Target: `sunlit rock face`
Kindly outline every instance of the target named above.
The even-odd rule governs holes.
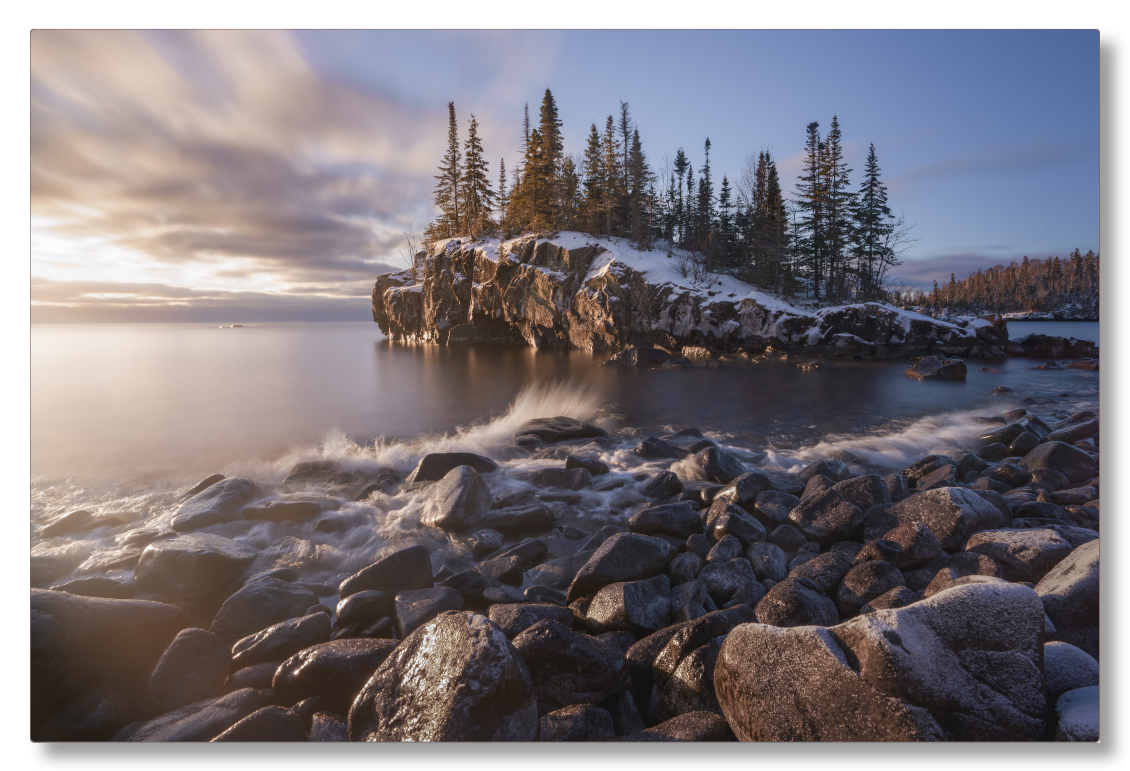
[[[383,333],[395,342],[472,343],[617,352],[634,345],[693,350],[699,356],[763,348],[771,343],[792,345],[820,355],[872,358],[904,357],[924,351],[946,355],[1005,354],[1009,350],[1006,323],[999,317],[942,322],[878,302],[827,308],[812,314],[727,276],[708,274],[696,282],[679,274],[675,261],[662,251],[640,252],[621,239],[601,240],[583,234],[564,232],[547,239],[528,236],[509,241],[446,239],[417,256],[418,270],[384,274],[377,278],[372,299],[373,318]]]

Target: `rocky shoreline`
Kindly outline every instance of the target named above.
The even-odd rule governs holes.
[[[111,579],[112,561],[74,572],[50,559],[32,558],[31,724],[35,741],[795,741],[1098,740],[1099,634],[1099,420],[1087,410],[1052,421],[1023,408],[982,418],[986,430],[975,452],[926,456],[899,472],[883,474],[852,460],[818,460],[796,474],[763,473],[758,456],[719,445],[695,429],[635,440],[568,417],[533,419],[516,430],[506,454],[544,460],[540,467],[515,474],[498,459],[470,453],[426,454],[406,479],[392,470],[365,474],[324,463],[302,463],[286,478],[285,493],[265,498],[254,480],[213,475],[185,492],[166,529],[133,531],[125,537],[137,551],[131,580]],[[333,583],[311,583],[270,555],[217,533],[240,523],[287,522],[324,534],[356,528],[342,501],[409,490],[421,507],[420,527],[458,544],[470,557],[437,565],[427,545],[391,544],[367,566]],[[593,494],[618,496],[630,516],[592,532],[565,516],[574,502]],[[40,527],[40,537],[62,539],[112,524],[77,510]],[[637,473],[614,473],[602,459],[612,452],[638,459]]]

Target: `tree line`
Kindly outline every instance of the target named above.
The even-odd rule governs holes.
[[[716,187],[710,160],[711,141],[706,137],[697,173],[690,156],[680,147],[673,160],[665,156],[658,171],[651,166],[627,102],[620,101],[618,114],[608,115],[601,129],[593,121],[582,154],[565,153],[560,116],[551,90],[545,90],[536,125],[531,125],[528,104],[523,117],[521,160],[508,176],[503,158],[499,162],[497,186],[493,185],[474,116],[470,117],[466,141],[460,144],[454,102],[448,104],[448,143],[436,179],[434,201],[440,215],[425,229],[424,242],[466,234],[475,237],[496,232],[507,238],[523,232],[571,229],[604,236],[626,237],[643,249],[663,248],[684,275],[724,272],[787,296],[800,294],[825,301],[897,300],[889,271],[900,264],[900,255],[916,240],[902,217],[892,214],[873,143],[870,147],[859,189],[852,189],[838,118],[834,116],[825,136],[816,121],[807,125],[803,167],[791,199],[786,199],[776,160],[767,149],[748,157],[735,185],[725,173]]]
[[[971,274],[965,279],[957,280],[952,272],[949,283],[939,284],[936,280],[931,291],[912,293],[906,296],[907,304],[927,308],[935,312],[959,315],[1017,311],[1062,311],[1073,314],[1097,318],[1099,314],[1099,283],[1100,255],[1090,250],[1084,255],[1076,248],[1067,258],[1051,257],[1043,260],[1024,257],[1021,262],[1012,261],[1008,266],[1000,265]]]

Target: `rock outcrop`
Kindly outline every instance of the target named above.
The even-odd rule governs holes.
[[[819,355],[867,358],[897,358],[926,353],[950,356],[1005,356],[1009,349],[1006,323],[998,316],[945,322],[876,302],[828,308],[814,313],[801,310],[729,277],[710,275],[708,281],[696,283],[679,275],[671,258],[661,251],[640,252],[621,239],[597,239],[578,233],[559,233],[550,239],[528,236],[507,241],[455,239],[442,240],[416,258],[422,269],[379,275],[374,288],[372,307],[374,320],[391,340],[399,342],[474,343],[619,352],[630,346],[660,346],[697,360],[714,352],[763,351],[767,346],[800,349]]]

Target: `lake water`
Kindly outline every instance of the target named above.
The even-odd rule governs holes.
[[[1035,371],[1033,359],[973,360],[965,383],[917,382],[904,377],[906,362],[844,362],[836,370],[804,372],[795,360],[726,365],[722,370],[632,371],[599,367],[607,355],[510,349],[391,345],[372,322],[257,324],[235,329],[196,324],[36,325],[31,334],[32,521],[40,523],[77,507],[129,515],[137,527],[163,526],[171,515],[177,493],[210,473],[251,477],[271,491],[298,461],[328,458],[361,468],[392,467],[406,473],[427,450],[465,449],[489,455],[517,469],[529,464],[506,449],[517,425],[530,418],[563,414],[597,422],[610,430],[637,429],[602,458],[624,473],[639,465],[627,450],[635,437],[695,426],[738,452],[765,452],[767,470],[785,471],[841,451],[871,468],[898,469],[930,452],[972,445],[984,428],[973,416],[995,414],[1035,398],[1037,412],[1051,419],[1099,405],[1099,374],[1077,370]],[[1098,339],[1097,322],[1011,322],[1012,338],[1033,332]],[[118,542],[121,527],[75,543],[33,540],[34,552],[71,549],[76,560]],[[387,542],[387,532],[358,550],[335,542],[334,548],[361,556],[319,563],[323,573],[340,573]],[[412,510],[412,502],[400,497],[365,510],[380,530],[395,511]],[[254,536],[237,529],[227,533],[269,546],[273,539],[301,539],[304,535],[267,529]],[[989,394],[999,384],[1015,389],[1007,398]],[[616,514],[605,502],[597,508],[605,518]]]

